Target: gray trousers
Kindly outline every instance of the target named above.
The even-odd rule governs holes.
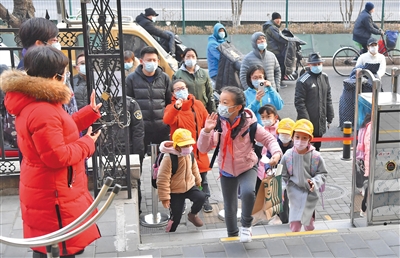
[[[238,190],[240,185],[240,197],[242,205],[241,223],[243,227],[251,227],[251,225],[253,218],[251,215],[255,200],[255,187],[257,176],[257,166],[255,166],[237,177],[229,177],[221,176],[221,187],[224,201],[225,217],[225,221],[227,229],[228,237],[238,236],[239,230],[237,224],[238,196]]]

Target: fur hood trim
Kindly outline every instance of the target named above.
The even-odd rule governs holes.
[[[43,101],[51,103],[58,103],[65,104],[69,103],[72,96],[72,93],[68,86],[67,86],[62,82],[46,78],[30,76],[25,73],[25,72],[17,70],[12,70],[6,71],[0,76],[0,86],[2,90],[6,93],[11,92],[17,92],[37,100]]]

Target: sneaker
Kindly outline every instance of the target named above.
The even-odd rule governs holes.
[[[245,227],[241,227],[240,232],[240,242],[244,243],[251,242],[252,240],[252,229],[251,227],[247,228]]]
[[[282,223],[281,219],[276,215],[275,216],[274,215],[268,223],[268,225],[281,225]]]
[[[360,213],[360,217],[364,217],[365,215],[365,211],[364,213],[361,209]]]
[[[183,207],[182,214],[183,215],[184,215],[187,207],[187,206],[186,202]]]
[[[208,198],[207,198],[203,206],[203,211],[206,213],[211,213],[213,210],[213,208],[210,204]]]
[[[358,191],[360,195],[364,196],[364,189],[362,186],[361,188],[357,188],[357,192]]]
[[[192,214],[191,212],[189,213],[188,214],[188,220],[192,223],[197,227],[202,227],[203,225],[203,221],[199,218],[197,214]]]

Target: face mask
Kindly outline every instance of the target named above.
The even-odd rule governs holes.
[[[185,156],[190,155],[191,151],[192,153],[193,147],[191,146],[189,147],[187,147],[181,148],[181,153],[180,151],[181,156]]]
[[[305,147],[306,149],[308,145],[308,141],[296,140],[294,140],[294,147],[298,150],[300,151],[305,149]]]
[[[272,124],[272,120],[270,119],[265,119],[267,120],[262,120],[262,123],[264,127],[270,127]]]
[[[51,45],[51,46],[61,51],[61,44],[58,42],[56,42]]]
[[[133,66],[133,62],[128,62],[130,63],[124,63],[124,69],[127,70],[131,69]]]
[[[237,107],[235,106],[237,105],[229,107],[221,104],[218,107],[218,114],[221,116],[225,118],[229,118],[235,111],[234,111],[230,113],[228,112],[229,108],[233,107]]]
[[[175,93],[175,97],[178,99],[180,99],[187,100],[188,96],[188,91],[187,89],[183,89]]]
[[[158,66],[159,65],[155,62],[144,62],[144,69],[148,72],[150,73],[155,72]]]
[[[370,47],[369,48],[369,52],[374,55],[378,52],[378,47],[376,46],[372,46]]]
[[[84,74],[82,75],[86,75],[86,68],[84,64],[83,64],[79,66],[79,73]]]
[[[290,142],[292,138],[291,137],[290,135],[284,134],[279,134],[278,138],[279,138],[280,141],[284,144],[286,144]]]
[[[153,16],[152,19],[153,22],[156,22],[157,18],[156,16]]]
[[[261,82],[264,82],[264,80],[252,80],[252,84],[256,90],[257,89],[258,89],[259,86]]]
[[[224,39],[225,37],[225,32],[219,32],[218,35],[221,39]]]
[[[322,72],[322,65],[317,65],[319,66],[311,66],[311,72],[315,74],[318,74]]]
[[[185,60],[185,65],[188,67],[194,67],[196,64],[196,60],[194,59],[189,59]]]
[[[264,42],[264,43],[257,44],[258,49],[261,51],[266,49],[267,45],[268,44]]]

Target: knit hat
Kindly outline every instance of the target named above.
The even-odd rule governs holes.
[[[374,10],[374,4],[370,2],[367,2],[365,6],[365,8],[369,13],[373,8]]]
[[[289,118],[285,118],[281,120],[280,121],[276,130],[277,134],[283,133],[286,134],[292,135],[294,124],[295,126],[295,122],[291,119]]]
[[[293,128],[293,132],[302,132],[307,134],[312,137],[310,138],[313,139],[313,133],[314,129],[313,125],[309,120],[305,119],[301,119],[296,121]]]
[[[173,143],[173,147],[179,146],[180,147],[196,143],[192,136],[191,132],[189,130],[181,128],[179,128],[175,130],[172,137]]]
[[[279,19],[281,18],[281,15],[279,13],[275,12],[272,14],[272,20]]]

